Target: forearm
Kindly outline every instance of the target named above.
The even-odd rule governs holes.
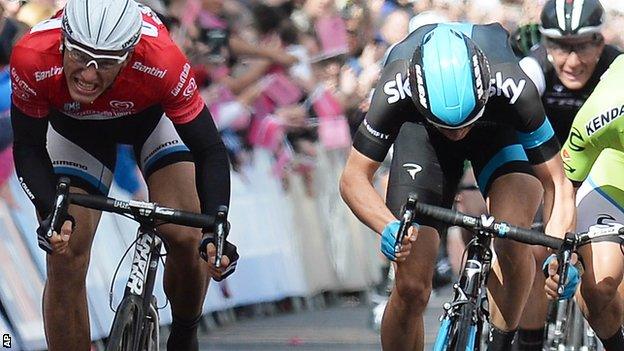
[[[37,211],[41,218],[45,218],[48,214],[54,202],[55,188],[55,178],[52,163],[46,148],[47,119],[36,119],[25,115],[20,111],[13,107],[11,112],[12,116],[12,124],[14,132],[14,143],[13,150],[16,172],[22,187],[27,195],[33,203]]]
[[[229,162],[226,149],[218,133],[208,109],[205,107],[194,120],[182,125],[176,125],[177,130],[185,144],[189,147],[195,162],[197,191],[200,199],[202,213],[213,215],[216,214],[217,208],[221,205],[229,206],[230,194],[230,171]]]
[[[543,213],[546,231],[548,234],[559,237],[563,237],[567,231],[571,231],[575,229],[575,216],[574,191],[571,183],[566,179],[562,179],[558,181],[545,182],[544,187],[544,206]]]
[[[379,193],[374,188],[372,182],[372,175],[367,175],[360,172],[353,171],[348,167],[346,167],[340,181],[340,190],[342,198],[345,201],[357,218],[377,233],[381,233],[388,222],[392,221],[396,219],[389,209],[388,209]]]

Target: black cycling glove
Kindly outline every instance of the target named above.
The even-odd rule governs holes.
[[[38,246],[48,254],[52,254],[53,250],[50,241],[50,239],[47,235],[49,228],[50,228],[53,215],[51,212],[40,224],[36,231],[38,239]],[[61,228],[65,221],[67,220],[71,221],[72,225],[72,232],[75,227],[75,220],[73,216],[66,214],[63,220],[59,221],[58,227],[53,229],[58,233],[60,233]]]
[[[212,278],[217,281],[221,281],[225,279],[229,276],[235,271],[238,259],[239,259],[239,254],[237,253],[237,249],[235,245],[225,240],[223,248],[223,254],[229,258],[230,262],[223,273],[220,278]],[[206,253],[206,248],[209,242],[216,246],[215,237],[214,233],[207,232],[203,234],[202,239],[200,243],[199,250],[200,255],[204,260],[208,262],[208,257]]]

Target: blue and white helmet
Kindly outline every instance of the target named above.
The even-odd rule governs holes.
[[[489,96],[490,78],[489,65],[487,59],[475,43],[463,33],[451,24],[441,24],[424,35],[422,42],[415,50],[410,64],[409,80],[412,93],[412,99],[418,110],[432,124],[443,128],[458,129],[469,125],[482,116]]]
[[[62,16],[62,29],[65,36],[73,42],[95,50],[116,51],[126,51],[131,49],[139,42],[142,25],[142,15],[138,4],[133,0],[68,0]]]

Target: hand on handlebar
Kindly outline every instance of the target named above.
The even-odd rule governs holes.
[[[554,300],[564,300],[572,298],[574,295],[580,282],[581,276],[584,271],[576,253],[574,253],[571,258],[563,293],[559,297],[558,290],[560,278],[558,273],[559,263],[554,253],[545,260],[543,267],[543,271],[546,277],[545,288],[546,293],[549,299]]]
[[[223,253],[220,263],[220,267],[216,267],[215,263],[217,251],[213,234],[209,233],[204,234],[204,238],[207,239],[207,244],[205,250],[201,255],[208,263],[210,276],[216,281],[221,281],[234,273],[239,257],[236,246],[227,241],[224,242]]]
[[[408,235],[405,236],[402,241],[398,252],[395,247],[396,240],[400,226],[400,221],[396,220],[395,221],[389,222],[384,229],[381,236],[381,251],[390,261],[403,262],[410,255],[412,244],[416,239],[416,234],[414,226],[408,229]]]
[[[42,221],[37,231],[38,239],[38,246],[49,254],[64,254],[69,248],[69,240],[75,226],[74,225],[75,221],[73,217],[69,215],[67,215],[60,229],[60,234],[55,230],[52,231],[52,236],[48,237],[47,233],[50,226],[52,215],[49,215],[46,219]]]

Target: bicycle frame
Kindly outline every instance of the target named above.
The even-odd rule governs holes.
[[[162,245],[162,241],[155,231],[151,222],[146,223],[141,223],[137,231],[137,236],[131,271],[124,292],[124,299],[132,295],[137,296],[142,303],[142,307],[138,311],[137,320],[142,321],[134,326],[142,329],[146,327],[150,317],[149,310],[157,306],[153,306],[153,293]],[[134,338],[134,349],[138,349],[143,341],[139,338]],[[134,331],[135,335],[140,335],[140,329]],[[156,321],[156,328],[158,328],[158,321]]]
[[[460,326],[462,317],[467,318],[469,325],[467,331],[466,350],[480,350],[479,338],[483,329],[483,321],[488,318],[489,314],[486,306],[487,302],[487,296],[484,292],[491,265],[492,253],[490,248],[491,236],[480,230],[475,232],[475,237],[469,244],[467,248],[466,260],[463,266],[459,280],[453,287],[455,292],[453,302],[443,304],[444,312],[440,318],[441,324],[433,347],[433,351],[444,351],[450,348],[459,346],[464,343],[460,339]]]

